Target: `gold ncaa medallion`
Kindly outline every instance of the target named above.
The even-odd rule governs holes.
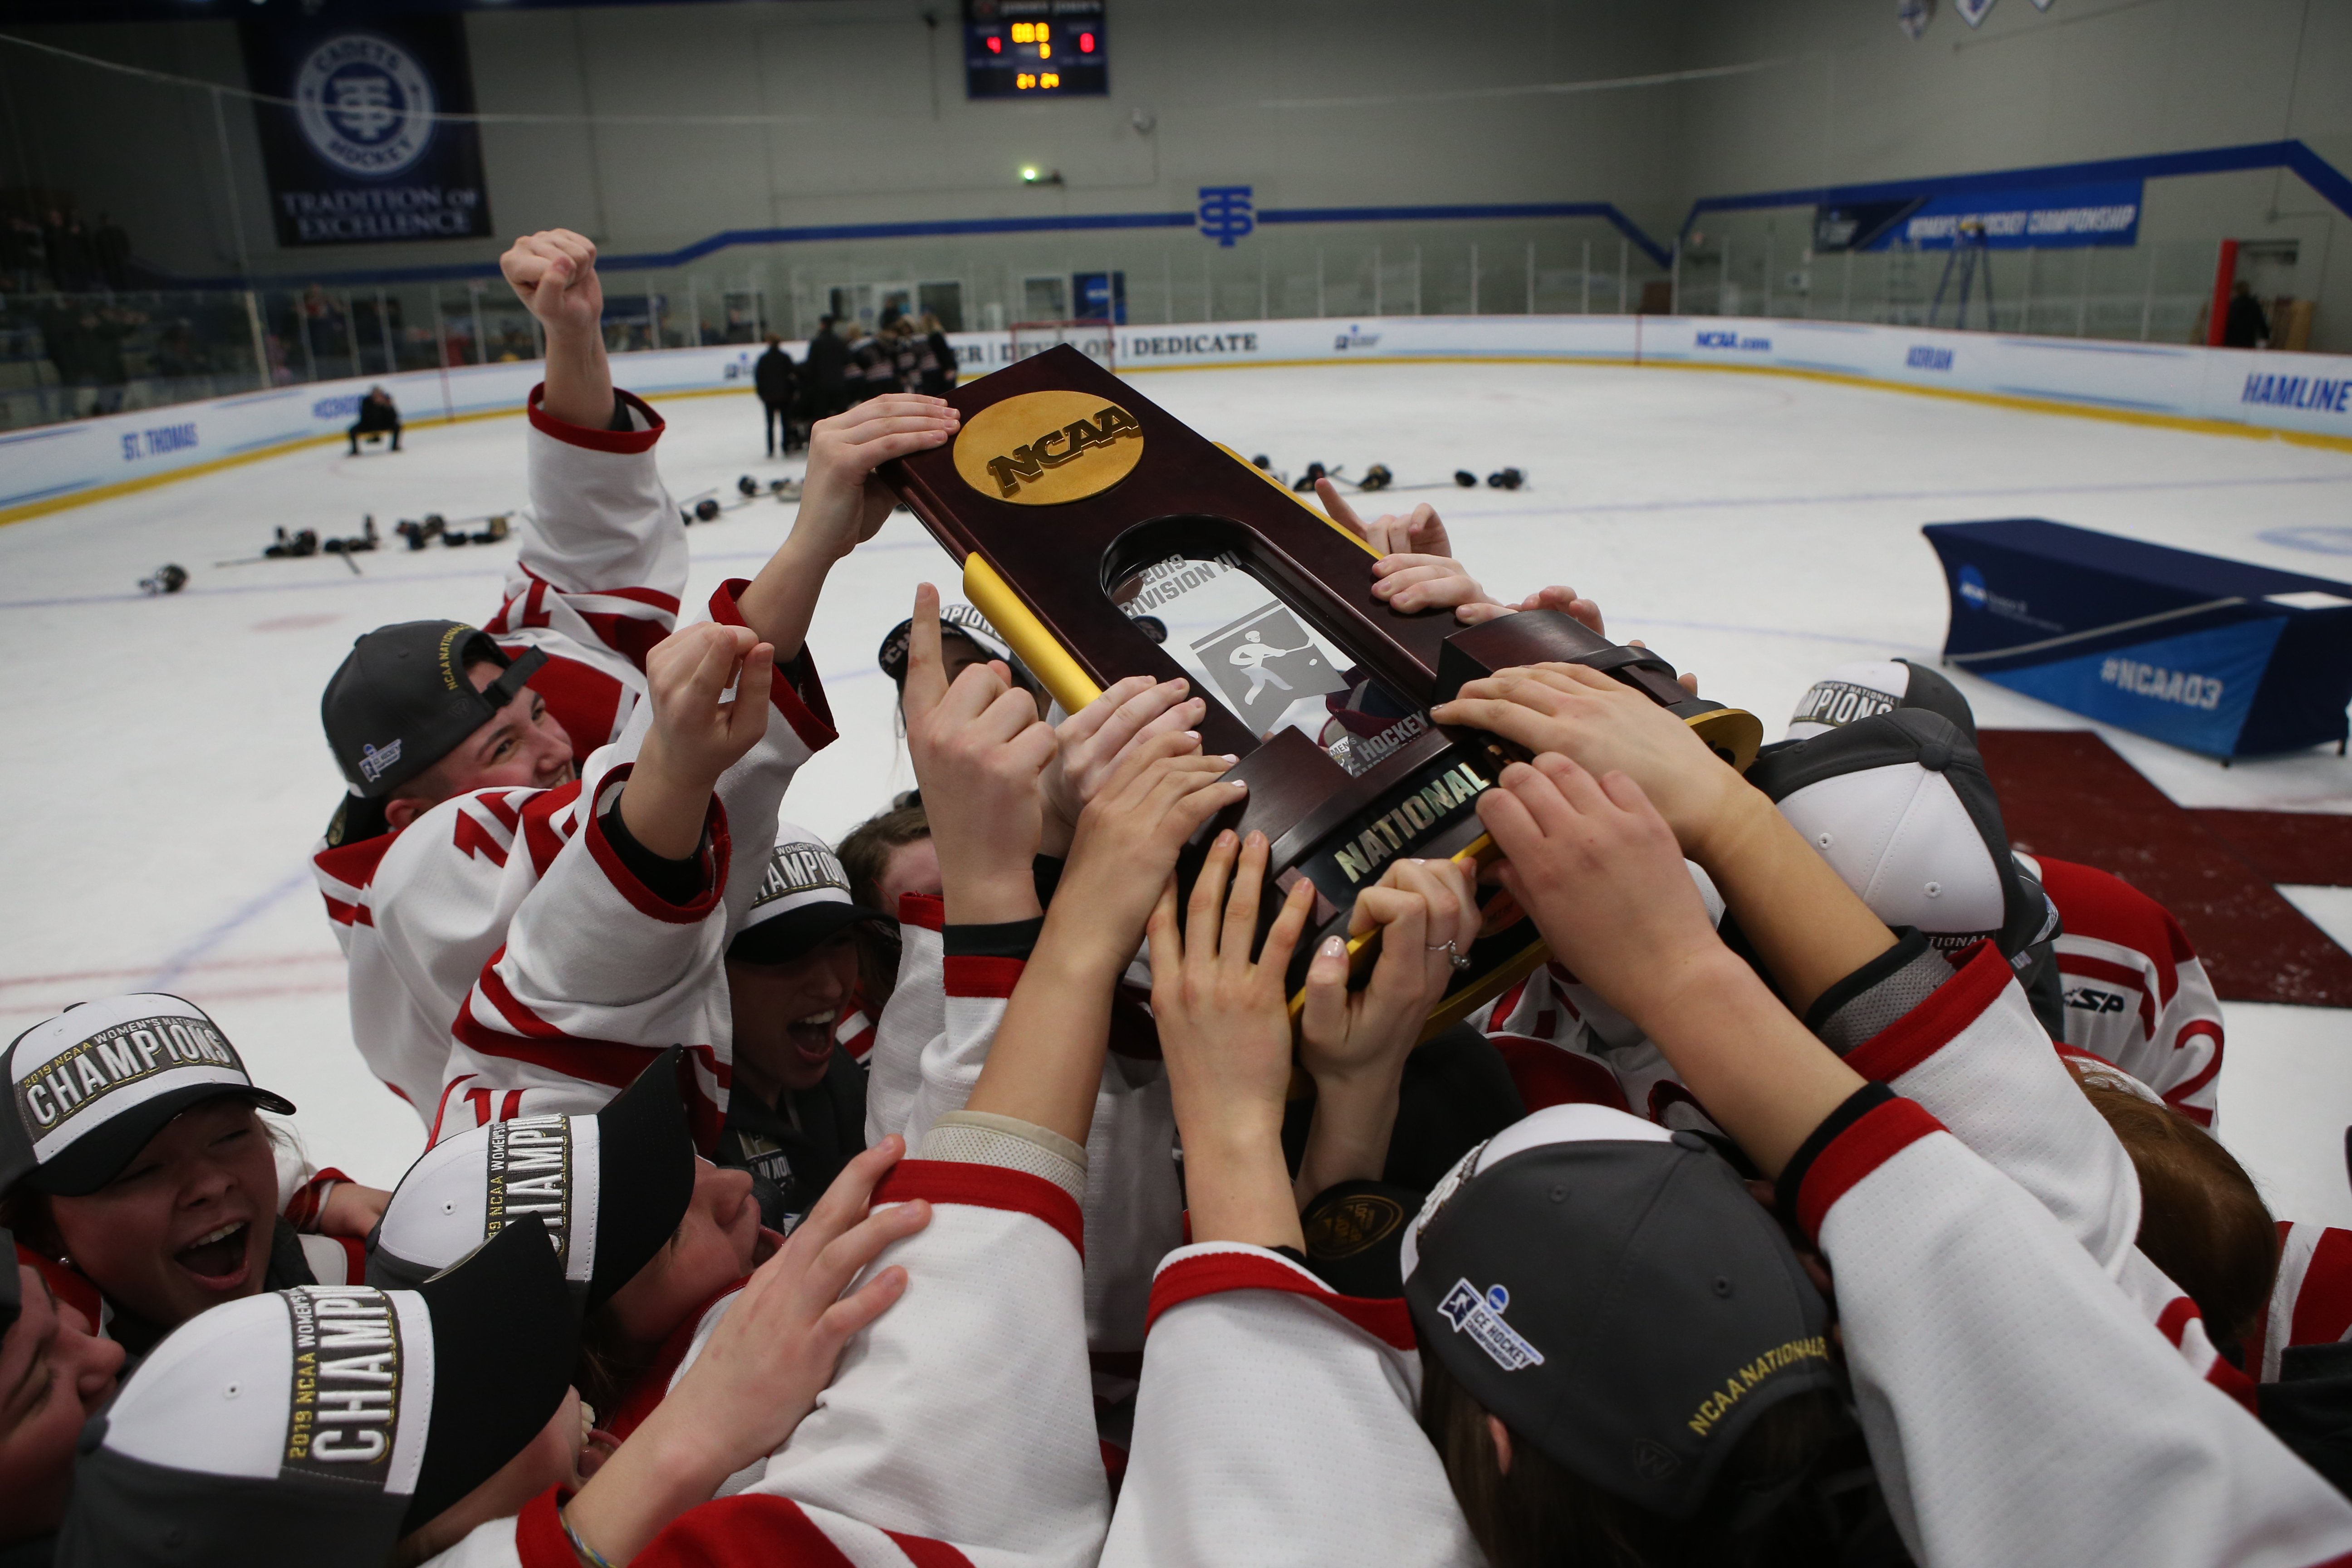
[[[1122,480],[1138,464],[1145,443],[1141,427],[1132,414],[1096,395],[1067,391],[1043,391],[1010,397],[967,418],[953,446],[954,463],[961,479],[978,492],[1013,504],[1040,506],[1065,503],[1098,494]]]

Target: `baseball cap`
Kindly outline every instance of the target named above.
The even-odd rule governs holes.
[[[1745,776],[1767,795],[1876,916],[1891,927],[1916,926],[1939,949],[1952,953],[1990,938],[2012,961],[2043,935],[2052,907],[2011,855],[1998,800],[1973,742],[1952,721],[1927,709],[1900,708],[1851,721],[1760,755]]]
[[[807,829],[780,822],[775,844],[741,928],[728,948],[727,956],[740,963],[781,964],[802,956],[845,928],[861,921],[887,920],[885,912],[855,902],[846,872],[834,851]]]
[[[1948,719],[1973,742],[1976,732],[1972,709],[1956,686],[1939,671],[1905,659],[1843,663],[1824,673],[1797,703],[1783,740],[1805,740],[1856,720],[1899,709],[1924,709]]]
[[[1034,685],[1034,679],[983,614],[970,605],[956,603],[941,605],[940,616],[942,638],[960,635],[978,648],[986,658],[1005,661],[1023,685]],[[895,626],[877,651],[879,667],[896,684],[903,688],[909,656],[912,625],[911,617]]]
[[[549,1234],[565,1286],[585,1310],[600,1304],[633,1278],[670,1237],[692,1201],[696,1158],[679,1076],[685,1052],[674,1046],[647,1066],[624,1091],[593,1115],[544,1115],[512,1119],[453,1135],[429,1150],[403,1175],[371,1240],[366,1280],[381,1289],[415,1289],[512,1225],[535,1217]]]
[[[435,620],[389,625],[361,636],[322,694],[321,716],[330,746],[354,795],[370,799],[382,798],[431,767],[510,702],[548,658],[537,647],[511,659],[486,632],[458,622]],[[490,686],[478,692],[465,672],[469,665],[485,662],[498,665],[503,672]]]
[[[1705,1506],[1722,1463],[1761,1414],[1793,1394],[1838,1385],[1827,1342],[1830,1313],[1776,1221],[1696,1132],[1669,1131],[1610,1107],[1570,1103],[1537,1111],[1467,1153],[1430,1194],[1401,1244],[1405,1292],[1420,1340],[1474,1399],[1563,1468],[1612,1494],[1666,1518],[1690,1519]]]
[[[402,1537],[455,1504],[522,1451],[563,1402],[576,1350],[575,1317],[549,1249],[526,1234],[493,1237],[460,1266],[407,1291],[361,1286],[303,1286],[223,1304],[184,1323],[151,1352],[106,1412],[85,1426],[57,1559],[61,1567],[164,1562],[196,1568],[268,1562],[380,1565]]]
[[[255,1085],[236,1048],[205,1013],[180,997],[161,994],[135,994],[86,1002],[35,1025],[17,1037],[5,1054],[8,1113],[0,1116],[0,1190],[22,1177],[41,1192],[64,1195],[88,1194],[109,1183],[166,1123],[197,1102],[230,1094],[280,1115],[296,1110],[286,1099]]]

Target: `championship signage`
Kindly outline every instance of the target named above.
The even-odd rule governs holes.
[[[475,107],[461,16],[383,16],[364,26],[245,23],[241,34],[248,80],[257,93],[292,103],[257,102],[255,106],[278,243],[286,247],[484,237],[492,233],[476,124],[445,116],[470,114]]]
[[[1402,615],[1371,595],[1373,552],[1270,478],[1192,430],[1066,344],[961,385],[949,395],[964,417],[954,443],[886,468],[886,479],[964,569],[965,593],[1066,710],[1074,711],[1125,676],[1184,677],[1210,706],[1198,729],[1209,752],[1235,753],[1249,798],[1202,830],[1179,868],[1187,881],[1218,826],[1263,830],[1273,844],[1268,874],[1284,889],[1304,878],[1317,891],[1312,934],[1299,945],[1291,980],[1295,994],[1321,939],[1346,933],[1355,898],[1400,857],[1485,860],[1493,853],[1475,805],[1515,752],[1492,734],[1438,725],[1428,711],[1467,681],[1508,666],[1571,659],[1605,670],[1680,714],[1737,766],[1751,760],[1761,729],[1753,716],[1687,696],[1657,656],[1610,644],[1562,614],[1533,611],[1461,629],[1448,611]],[[1495,887],[1486,888],[1480,932],[1429,1027],[1444,1028],[1543,959],[1533,923]],[[1360,974],[1370,942],[1350,941]]]

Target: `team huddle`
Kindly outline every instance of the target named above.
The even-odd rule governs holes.
[[[2352,1563],[2352,1236],[2274,1216],[2211,1131],[2224,1051],[2219,1003],[2178,922],[2141,892],[2095,868],[2011,853],[1964,695],[1934,669],[1893,659],[1830,669],[1743,776],[1648,697],[1576,664],[1503,670],[1432,711],[1517,749],[1475,805],[1498,858],[1387,861],[1353,916],[1380,943],[1366,974],[1328,938],[1289,993],[1315,889],[1271,880],[1265,836],[1216,833],[1181,897],[1178,858],[1245,791],[1195,731],[1214,694],[1136,677],[1065,714],[979,616],[925,589],[883,646],[918,785],[834,847],[788,820],[793,774],[836,735],[808,631],[827,577],[893,510],[877,467],[954,438],[950,404],[894,392],[815,424],[795,523],[761,570],[687,606],[687,536],[656,466],[662,416],[611,382],[593,245],[561,229],[517,241],[502,266],[548,343],[525,434],[532,515],[494,616],[372,630],[327,680],[320,720],[349,787],[313,857],[366,1068],[417,1114],[426,1150],[390,1193],[314,1165],[280,1123],[295,1116],[202,1008],[163,994],[96,997],[24,1032],[5,1051],[0,1215],[17,1258],[0,1295],[0,1563],[516,1565],[1667,1564]],[[1374,594],[1396,610],[1471,622],[1551,608],[1602,629],[1600,607],[1561,586],[1497,600],[1459,563],[1434,511],[1361,520],[1326,479],[1323,507],[1373,551]],[[1533,917],[1550,958],[1459,1025],[1426,1028],[1464,952],[1502,908]]]

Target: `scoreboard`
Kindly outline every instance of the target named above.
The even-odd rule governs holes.
[[[1108,49],[1103,0],[963,0],[968,99],[1033,99],[1108,94]]]

